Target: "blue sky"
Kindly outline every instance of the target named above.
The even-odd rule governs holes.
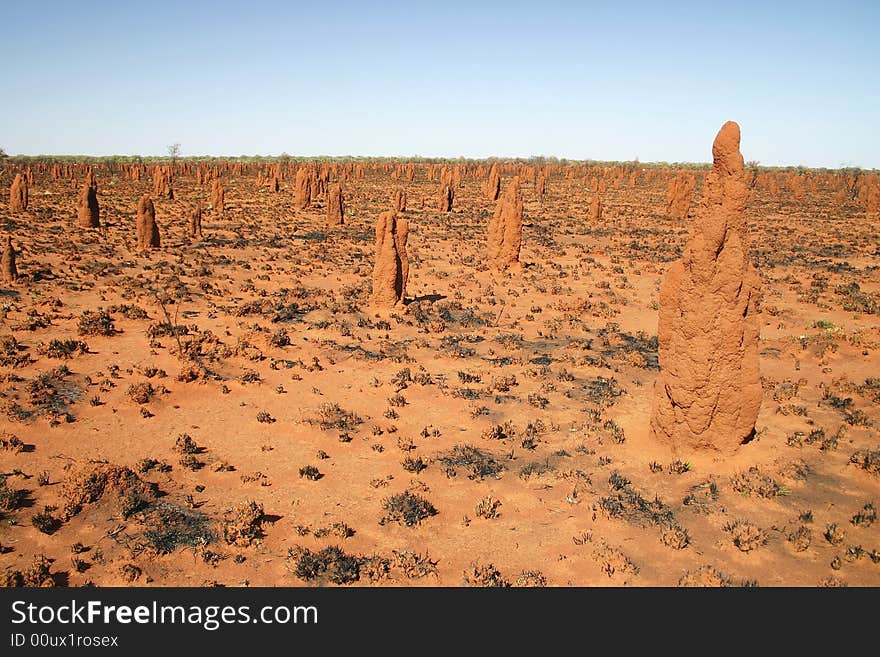
[[[847,2],[649,2],[459,1],[313,2],[121,2],[28,2],[0,0],[4,97],[0,105],[0,144],[9,154],[165,154],[168,143],[181,142],[183,155],[347,155],[474,157],[551,155],[577,159],[664,161],[707,161],[715,131],[729,118],[742,124],[744,158],[771,165],[880,167],[880,1]]]

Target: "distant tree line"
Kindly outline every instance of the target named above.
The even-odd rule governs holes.
[[[572,159],[549,156],[532,156],[528,158],[501,158],[497,157],[481,158],[427,158],[418,155],[391,157],[353,156],[295,156],[284,152],[277,156],[257,155],[222,156],[207,156],[201,155],[181,156],[181,145],[176,143],[167,146],[168,156],[115,155],[107,156],[59,155],[8,156],[0,147],[0,157],[21,165],[32,163],[79,163],[83,164],[158,163],[181,161],[210,163],[224,161],[239,161],[247,163],[286,163],[293,160],[303,162],[340,162],[351,161],[368,163],[398,163],[407,162],[429,164],[443,164],[458,163],[463,164],[491,162],[527,164],[533,166],[554,165],[563,167],[586,165],[608,167],[621,167],[627,170],[662,168],[701,170],[710,168],[712,163],[676,162],[641,162],[637,159],[628,161],[610,161],[590,159]],[[756,161],[748,161],[745,166],[756,171],[792,173],[836,173],[842,175],[858,175],[877,171],[877,169],[863,169],[859,167],[822,168],[812,168],[801,165],[793,166],[765,166]]]

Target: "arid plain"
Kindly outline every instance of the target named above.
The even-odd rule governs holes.
[[[307,585],[483,586],[880,585],[880,433],[880,175],[856,172],[746,168],[745,244],[761,290],[752,302],[759,332],[760,406],[750,440],[733,450],[685,449],[657,439],[650,427],[658,363],[658,322],[662,276],[681,255],[704,198],[708,168],[541,161],[239,160],[67,161],[0,162],[0,225],[14,252],[16,274],[0,284],[0,570],[5,585],[270,586]],[[404,300],[375,303],[376,220],[385,215],[408,225]],[[516,176],[522,221],[518,266],[497,270],[486,238]],[[139,231],[138,206],[143,195],[151,196],[156,233]],[[27,208],[17,208],[7,192],[18,174],[27,184]],[[200,235],[192,217],[200,206]]]

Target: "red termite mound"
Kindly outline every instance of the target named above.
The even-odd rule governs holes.
[[[77,204],[77,216],[79,226],[83,228],[95,228],[100,227],[100,215],[99,206],[97,198],[97,183],[93,173],[89,172],[79,194]]]
[[[172,170],[170,165],[159,165],[155,167],[153,175],[154,191],[154,195],[158,197],[165,197],[169,199],[174,199]]]
[[[190,217],[190,233],[192,237],[203,237],[202,224],[202,220],[203,210],[200,200],[191,212]]]
[[[327,209],[327,224],[330,226],[339,226],[344,224],[344,201],[342,188],[341,184],[335,184],[330,187],[328,194]]]
[[[15,214],[21,213],[26,211],[28,207],[28,184],[26,178],[20,173],[16,175],[10,188],[9,197],[9,209],[10,213]]]
[[[667,214],[674,218],[682,219],[687,218],[696,182],[693,175],[683,171],[676,176],[670,186],[667,195]]]
[[[404,300],[408,281],[409,271],[409,266],[407,250],[407,246],[409,231],[409,226],[407,218],[401,214],[397,214],[395,224],[395,244],[401,265],[401,274],[400,297],[401,302]]]
[[[447,213],[452,211],[454,199],[454,192],[453,187],[449,184],[442,185],[438,199],[438,212]]]
[[[592,197],[589,216],[591,221],[596,222],[600,220],[602,216],[602,211],[603,207],[600,193],[598,190],[592,193]]]
[[[274,192],[279,192],[281,188],[281,182],[282,176],[280,164],[273,165],[270,165],[266,180],[269,191]]]
[[[310,171],[313,196],[319,196],[325,194],[327,191],[327,185],[329,181],[325,176],[325,171],[319,171],[316,166]]]
[[[139,201],[138,205],[136,229],[137,231],[137,241],[139,250],[146,250],[150,248],[158,248],[160,245],[160,238],[158,226],[156,222],[154,203],[148,195],[143,195]]]
[[[210,200],[212,208],[217,212],[223,213],[225,209],[225,191],[221,181],[218,178],[213,180]]]
[[[519,259],[522,238],[523,204],[520,194],[520,185],[518,176],[511,180],[498,202],[493,216],[490,220],[488,228],[488,253],[490,264],[495,270],[502,271],[510,269],[516,270],[521,267]]]
[[[864,198],[864,203],[866,214],[869,218],[874,218],[880,215],[880,183],[875,182],[865,187]]]
[[[407,193],[401,188],[397,188],[392,192],[391,203],[392,208],[399,212],[404,212],[407,208]]]
[[[12,244],[11,236],[6,236],[5,245],[0,262],[0,274],[4,283],[10,284],[15,282],[18,276],[16,262],[16,252]]]
[[[681,259],[670,267],[661,286],[658,330],[660,374],[655,385],[653,409],[650,423],[652,435],[676,449],[707,449],[729,454],[752,437],[762,397],[758,355],[759,326],[755,312],[760,288],[759,278],[749,260],[744,211],[750,195],[740,151],[740,128],[735,122],[727,122],[720,130],[713,145],[713,167],[707,178],[703,197]]]
[[[375,306],[389,308],[399,304],[404,299],[406,280],[408,276],[408,259],[406,253],[406,245],[409,229],[407,220],[392,209],[379,215],[376,226],[375,260],[372,285],[372,301]]]
[[[308,208],[311,204],[311,192],[312,190],[310,173],[306,167],[301,167],[296,171],[295,184],[295,195],[294,204],[296,209],[301,210]]]
[[[484,193],[487,199],[494,202],[498,200],[501,188],[501,181],[497,162],[492,165],[484,185]]]
[[[454,187],[459,188],[462,186],[462,169],[460,165],[454,165],[452,172],[452,182]]]

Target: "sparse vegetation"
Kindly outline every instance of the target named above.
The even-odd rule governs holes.
[[[498,569],[492,564],[474,564],[464,571],[463,576],[465,586],[488,588],[506,588],[511,586],[510,582],[506,580]]]
[[[226,543],[241,547],[245,547],[262,537],[263,533],[262,529],[265,518],[263,506],[255,501],[248,501],[226,511],[223,516],[221,523],[221,533]]]
[[[451,452],[440,456],[439,461],[447,466],[447,475],[456,476],[459,469],[465,470],[469,479],[482,479],[488,477],[496,477],[503,472],[504,466],[489,453],[473,446],[467,445],[456,445]]]
[[[740,551],[747,552],[757,549],[767,543],[767,535],[763,530],[749,522],[744,520],[736,520],[725,525],[724,530],[729,533],[733,543]]]
[[[112,336],[116,334],[115,326],[110,313],[104,310],[91,311],[90,309],[83,312],[78,321],[78,329],[79,335],[86,336]]]
[[[682,446],[651,431],[653,397],[662,378],[657,317],[670,309],[661,292],[672,262],[681,257],[706,189],[708,166],[581,162],[545,158],[492,160],[331,158],[12,158],[6,171],[34,177],[27,218],[4,214],[19,260],[15,284],[0,284],[0,461],[0,521],[8,535],[0,546],[10,584],[270,586],[279,583],[317,585],[555,586],[612,585],[752,586],[744,574],[774,585],[871,585],[880,561],[874,491],[880,467],[876,436],[880,421],[878,293],[862,185],[876,173],[754,167],[748,171],[748,257],[760,273],[759,354],[763,400],[756,430],[746,446]],[[404,303],[388,309],[373,305],[374,227],[398,188],[407,194],[409,284]],[[490,272],[486,232],[496,206],[481,189],[496,162],[502,191],[518,175],[524,211],[520,269]],[[91,169],[99,188],[101,229],[77,229],[77,193]],[[153,196],[161,246],[138,250],[134,219],[140,195]],[[666,204],[670,183],[682,173],[695,176],[689,213],[673,218]],[[327,198],[340,183],[345,203],[343,226],[327,227]],[[457,171],[452,212],[436,212],[437,187]],[[297,171],[309,175],[311,206],[294,209]],[[174,199],[153,187],[156,165],[172,173]],[[202,202],[204,235],[190,235],[189,214]],[[602,187],[602,220],[589,221],[594,187]],[[56,558],[26,573],[36,550]],[[214,206],[214,182],[227,192],[223,209]]]
[[[419,524],[424,520],[438,513],[435,507],[427,500],[419,495],[406,491],[385,499],[381,505],[386,514],[379,522],[383,525],[389,522],[395,522],[409,527],[413,527]]]
[[[315,417],[307,418],[307,422],[318,426],[323,430],[354,431],[364,421],[355,414],[342,408],[337,404],[328,402],[321,405]]]

